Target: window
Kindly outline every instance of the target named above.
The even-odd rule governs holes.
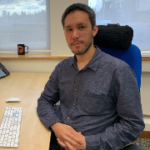
[[[16,51],[17,47],[17,44],[24,44],[28,46],[30,50],[49,50],[50,48],[50,36],[49,31],[50,29],[49,24],[50,12],[49,8],[50,4],[49,0],[0,0],[0,50],[3,51],[9,50]]]
[[[92,7],[96,14],[96,24],[99,25],[105,25],[109,23],[116,24],[114,23],[118,23],[121,25],[128,25],[132,27],[134,31],[134,35],[132,43],[136,45],[142,50],[148,50],[150,51],[150,8],[150,0],[89,0],[88,3],[89,6]]]

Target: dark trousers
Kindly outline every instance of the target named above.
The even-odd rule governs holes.
[[[64,149],[60,147],[56,139],[56,137],[53,131],[51,134],[50,146],[49,150],[64,150]]]

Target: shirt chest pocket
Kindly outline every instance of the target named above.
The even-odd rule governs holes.
[[[85,111],[87,114],[92,115],[101,115],[105,113],[110,112],[111,109],[113,109],[113,106],[112,99],[104,93],[102,92],[98,94],[95,93],[85,92],[85,96],[84,97],[81,105],[84,112]]]

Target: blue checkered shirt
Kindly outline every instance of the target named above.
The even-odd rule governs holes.
[[[86,142],[87,150],[121,150],[124,146],[137,139],[143,130],[145,126],[143,120],[142,110],[141,105],[140,95],[135,75],[131,68],[124,62],[107,54],[103,52],[96,46],[96,51],[93,57],[87,65],[83,69],[79,71],[77,67],[76,60],[76,56],[65,59],[58,64],[49,79],[45,86],[45,88],[38,100],[38,104],[37,111],[40,119],[47,128],[51,130],[50,127],[53,123],[60,122],[72,126],[76,131],[80,132],[85,136]],[[54,106],[60,99],[60,107],[57,112]]]

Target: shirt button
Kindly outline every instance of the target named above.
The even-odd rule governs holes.
[[[77,89],[74,90],[77,91]]]
[[[77,104],[74,103],[73,105],[75,106]]]
[[[70,119],[70,117],[66,118],[69,119]]]

